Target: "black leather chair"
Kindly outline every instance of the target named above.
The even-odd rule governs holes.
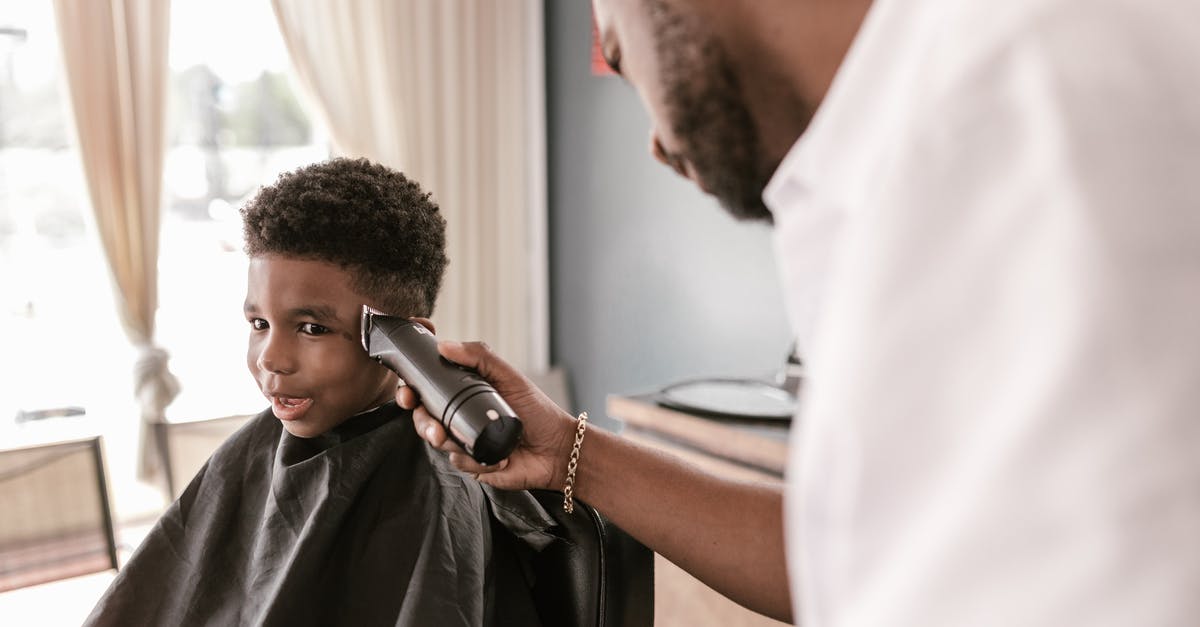
[[[576,499],[574,512],[568,515],[562,508],[563,495],[559,492],[534,490],[533,495],[558,524],[553,531],[560,539],[542,550],[535,559],[534,601],[545,627],[640,627],[653,625],[654,617],[654,555],[649,549],[615,526],[592,507]]]

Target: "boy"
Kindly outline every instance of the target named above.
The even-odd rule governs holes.
[[[444,220],[427,192],[399,173],[365,160],[336,159],[287,172],[242,207],[249,267],[245,313],[249,329],[248,367],[271,406],[230,438],[213,455],[140,546],[88,618],[88,625],[538,625],[524,572],[531,548],[514,540],[518,535],[536,549],[545,545],[550,518],[527,493],[487,493],[416,436],[410,414],[394,404],[397,376],[367,356],[359,339],[360,312],[363,303],[397,316],[430,316],[445,268]]]

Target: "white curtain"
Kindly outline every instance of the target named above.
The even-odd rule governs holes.
[[[165,148],[164,128],[168,66],[169,1],[157,0],[55,0],[54,5],[63,53],[74,124],[95,221],[116,287],[116,298],[128,337],[140,352],[135,369],[135,393],[141,405],[142,432],[140,474],[148,477],[157,459],[149,442],[146,424],[163,420],[164,410],[177,394],[180,385],[168,369],[166,352],[155,344],[161,178]]]
[[[523,369],[541,370],[548,364],[545,208],[544,90],[541,0],[273,0],[275,12],[295,69],[309,97],[323,115],[338,154],[367,157],[401,170],[431,191],[446,216],[449,264],[446,279],[433,317],[441,337],[466,340],[483,339],[507,359]]]

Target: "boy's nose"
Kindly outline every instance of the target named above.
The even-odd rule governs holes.
[[[257,365],[262,370],[277,374],[289,374],[296,371],[296,362],[283,342],[267,339],[262,345],[257,358]]]
[[[262,370],[276,374],[289,374],[295,371],[290,365],[283,365],[279,362],[268,358],[260,357],[258,364],[261,370]]]

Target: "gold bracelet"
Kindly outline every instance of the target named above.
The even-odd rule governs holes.
[[[567,475],[563,492],[564,496],[563,508],[566,513],[573,513],[574,507],[573,495],[575,479],[582,442],[586,431],[588,416],[587,412],[583,412],[579,414],[577,421],[577,430],[572,452],[567,467]]]

